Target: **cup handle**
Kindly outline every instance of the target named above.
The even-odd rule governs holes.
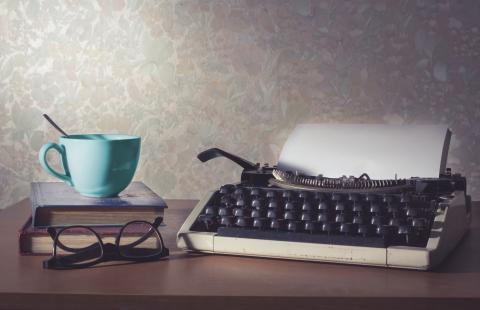
[[[43,145],[39,152],[39,161],[43,169],[51,175],[60,179],[68,184],[68,185],[73,186],[67,165],[66,164],[66,156],[64,147],[55,143],[48,143]],[[63,168],[65,173],[63,174],[60,173],[51,168],[47,161],[46,157],[48,152],[52,148],[56,150],[61,156],[61,160]]]

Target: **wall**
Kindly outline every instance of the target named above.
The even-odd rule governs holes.
[[[28,195],[31,180],[52,180],[37,164],[37,154],[41,144],[57,140],[57,133],[42,120],[41,113],[47,112],[70,133],[101,132],[121,132],[143,136],[142,158],[136,178],[144,181],[164,197],[197,198],[220,184],[239,180],[240,168],[222,158],[202,165],[195,157],[197,153],[211,146],[221,147],[254,161],[275,163],[283,143],[295,124],[304,122],[429,123],[447,123],[455,133],[450,150],[449,166],[467,176],[469,189],[476,199],[480,199],[479,137],[480,95],[480,1],[308,1],[199,1],[12,1],[0,2],[0,207],[4,207]]]

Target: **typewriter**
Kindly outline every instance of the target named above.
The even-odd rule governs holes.
[[[466,193],[466,179],[445,167],[451,133],[445,126],[344,125],[303,124],[296,127],[284,146],[277,165],[253,163],[217,148],[208,149],[197,156],[202,163],[217,157],[228,158],[243,168],[240,182],[224,185],[206,195],[193,210],[177,234],[177,245],[182,249],[199,252],[378,266],[424,270],[433,269],[454,249],[468,229],[471,217],[470,198]]]

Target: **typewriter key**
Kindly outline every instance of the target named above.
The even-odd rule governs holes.
[[[259,196],[260,194],[260,190],[257,188],[252,188],[250,192],[250,195],[253,196]]]
[[[296,219],[296,212],[292,211],[286,211],[284,214],[284,219],[288,220],[292,220]]]
[[[277,201],[272,199],[272,200],[269,201],[268,206],[269,209],[275,209],[279,206],[278,205]]]
[[[222,216],[220,221],[220,225],[223,225],[229,227],[233,225],[233,216]]]
[[[273,209],[269,210],[268,210],[267,214],[267,218],[272,219],[278,218],[277,217],[277,210]]]
[[[253,227],[255,228],[262,229],[266,228],[267,220],[266,218],[255,218],[253,221]]]
[[[252,222],[252,219],[247,217],[236,217],[235,221],[235,225],[239,227],[243,227],[244,228],[250,226]]]
[[[252,200],[251,206],[254,208],[260,208],[262,207],[262,203],[260,199],[259,198],[255,198],[257,199]]]
[[[245,209],[243,208],[235,208],[233,211],[233,215],[237,217],[241,217],[246,215]]]
[[[288,200],[285,204],[284,209],[287,210],[294,210],[295,208],[295,206],[293,202],[289,201]]]
[[[289,221],[287,226],[287,230],[290,231],[294,232],[299,231],[301,226],[298,224],[301,224],[297,221]]]
[[[265,212],[262,210],[255,209],[251,211],[251,217],[254,218],[259,218],[264,216]]]
[[[302,206],[302,211],[311,211],[313,209],[311,204],[307,201],[305,201]]]
[[[223,207],[219,209],[218,214],[220,216],[228,216],[232,215],[232,208],[224,207]]]
[[[317,229],[317,224],[315,222],[311,221],[306,221],[304,224],[304,230],[311,233],[315,232]]]
[[[355,224],[349,223],[342,223],[340,226],[340,232],[342,233],[349,234],[354,233]]]
[[[207,206],[205,209],[205,214],[216,215],[217,215],[217,208],[213,206]]]
[[[301,216],[301,220],[304,221],[310,221],[312,220],[312,216],[311,212],[302,212]]]

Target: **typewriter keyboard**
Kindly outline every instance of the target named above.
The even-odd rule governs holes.
[[[392,194],[338,193],[313,192],[235,185],[224,185],[213,194],[191,227],[192,231],[214,232],[219,236],[301,242],[378,247],[387,247],[393,245],[403,245],[425,247],[429,237],[431,228],[439,203],[436,197],[409,192]]]

